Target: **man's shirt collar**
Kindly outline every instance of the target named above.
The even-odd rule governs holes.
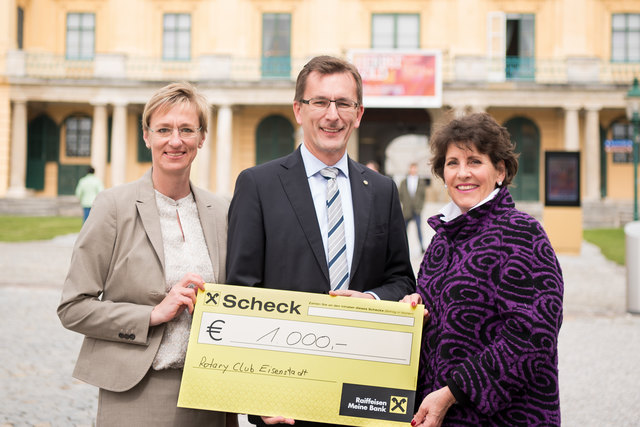
[[[339,169],[345,177],[349,178],[348,167],[348,156],[346,151],[339,161],[334,165],[327,165],[318,159],[308,150],[304,144],[302,144],[300,150],[301,148],[301,154],[305,168],[306,173],[308,178],[316,174],[321,170],[327,167],[335,167]]]

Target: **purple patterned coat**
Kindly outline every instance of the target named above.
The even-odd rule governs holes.
[[[503,187],[492,200],[447,223],[434,216],[427,221],[436,232],[422,262],[418,277],[418,291],[431,315],[424,328],[416,407],[428,393],[449,385],[458,402],[448,410],[443,425],[560,426],[557,340],[562,318],[563,279],[560,266],[544,230],[534,218],[517,210],[507,189]]]

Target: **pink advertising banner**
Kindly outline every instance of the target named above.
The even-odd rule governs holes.
[[[440,51],[414,50],[354,50],[349,52],[349,60],[358,68],[363,80],[364,107],[387,108],[437,108],[442,106],[442,86],[441,55]]]

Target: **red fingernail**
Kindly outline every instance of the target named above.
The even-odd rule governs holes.
[[[416,307],[416,305],[417,305],[415,301],[412,301],[411,305],[413,306],[411,307]]]
[[[412,426],[415,426],[416,425],[416,421],[414,420],[412,420],[411,423]]]

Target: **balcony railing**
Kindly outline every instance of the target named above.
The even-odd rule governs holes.
[[[133,57],[122,54],[97,54],[93,60],[67,60],[64,56],[46,53],[22,51],[10,51],[0,61],[0,68],[6,76],[16,78],[89,80],[102,79],[136,81],[169,81],[178,79],[194,81],[252,82],[281,80],[293,81],[308,58],[251,58],[228,55],[203,55],[188,61],[167,61],[159,58]],[[554,59],[521,57],[451,56],[444,54],[442,58],[442,82],[447,83],[464,83],[529,82],[539,84],[627,84],[640,74],[640,63],[614,63],[594,57],[571,57]]]
[[[69,79],[76,80],[99,79],[115,79],[139,81],[166,81],[180,79],[194,81],[228,81],[295,80],[298,71],[304,64],[304,59],[288,58],[248,58],[226,55],[203,55],[188,61],[170,61],[159,58],[141,57],[131,57],[120,54],[97,54],[93,60],[68,60],[64,56],[47,53],[37,53],[21,51],[9,51],[4,59],[4,64],[0,63],[0,71],[10,77],[24,77],[40,79]]]

